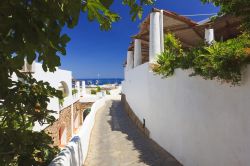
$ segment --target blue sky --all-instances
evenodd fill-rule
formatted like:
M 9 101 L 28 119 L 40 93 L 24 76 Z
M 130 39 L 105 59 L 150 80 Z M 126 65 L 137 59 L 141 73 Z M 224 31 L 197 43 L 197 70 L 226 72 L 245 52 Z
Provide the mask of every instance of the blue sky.
M 100 74 L 100 78 L 123 78 L 123 64 L 125 60 L 128 46 L 131 40 L 130 36 L 138 32 L 138 25 L 143 20 L 139 20 L 132 22 L 129 15 L 129 8 L 122 5 L 120 0 L 116 0 L 111 9 L 120 14 L 121 18 L 119 22 L 113 24 L 112 28 L 113 29 L 107 32 L 99 30 L 99 25 L 95 22 L 88 22 L 85 14 L 82 13 L 78 24 L 74 29 L 64 29 L 64 33 L 67 33 L 71 37 L 71 41 L 67 44 L 67 56 L 61 58 L 62 66 L 59 68 L 71 70 L 74 78 L 97 78 L 98 73 Z M 143 18 L 145 18 L 151 11 L 152 7 L 157 7 L 155 8 L 170 10 L 180 14 L 214 13 L 218 11 L 219 9 L 210 4 L 203 5 L 199 0 L 157 0 L 155 5 L 145 7 Z M 207 16 L 191 17 L 192 20 L 199 21 L 205 19 Z

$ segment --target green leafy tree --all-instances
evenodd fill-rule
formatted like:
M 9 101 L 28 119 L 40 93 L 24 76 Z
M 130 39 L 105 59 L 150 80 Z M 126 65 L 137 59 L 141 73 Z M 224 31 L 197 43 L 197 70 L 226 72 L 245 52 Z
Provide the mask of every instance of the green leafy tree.
M 221 15 L 226 14 L 231 14 L 237 16 L 243 17 L 244 23 L 243 21 L 243 26 L 244 26 L 246 30 L 250 31 L 250 1 L 248 0 L 200 0 L 204 3 L 212 3 L 216 6 L 220 6 L 220 10 L 219 14 Z
M 57 97 L 62 99 L 62 93 L 49 85 L 49 83 L 35 80 L 30 74 L 20 72 L 25 60 L 30 64 L 37 59 L 42 65 L 44 71 L 54 72 L 60 64 L 60 55 L 66 55 L 66 44 L 70 41 L 69 37 L 61 32 L 63 27 L 74 28 L 77 24 L 79 19 L 80 13 L 87 13 L 87 19 L 90 21 L 97 21 L 100 25 L 100 30 L 107 30 L 111 29 L 112 23 L 118 21 L 120 17 L 117 13 L 112 12 L 110 8 L 114 1 L 112 0 L 15 0 L 1 0 L 0 3 L 0 145 L 0 159 L 1 165 L 47 165 L 58 152 L 57 148 L 52 146 L 53 141 L 49 135 L 44 132 L 35 132 L 32 129 L 36 121 L 42 124 L 52 124 L 55 119 L 51 114 L 54 110 L 48 110 L 47 107 L 50 97 Z M 142 16 L 142 6 L 152 4 L 154 0 L 123 0 L 123 4 L 129 6 L 132 20 Z M 17 75 L 19 80 L 15 82 L 12 78 L 13 74 Z

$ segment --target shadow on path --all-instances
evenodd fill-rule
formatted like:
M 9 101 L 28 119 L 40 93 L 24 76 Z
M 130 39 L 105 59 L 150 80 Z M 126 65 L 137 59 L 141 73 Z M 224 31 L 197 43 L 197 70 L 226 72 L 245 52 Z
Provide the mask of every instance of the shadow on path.
M 126 135 L 126 139 L 133 144 L 134 148 L 134 150 L 138 152 L 139 154 L 139 161 L 137 162 L 145 165 L 156 166 L 181 166 L 181 164 L 172 156 L 162 148 L 155 143 L 155 142 L 143 135 L 143 134 L 135 125 L 128 116 L 125 111 L 123 111 L 121 102 L 118 100 L 113 100 L 109 110 L 108 108 L 110 118 L 108 121 L 111 127 L 111 130 L 121 132 Z M 138 165 L 136 164 L 130 164 L 133 165 Z

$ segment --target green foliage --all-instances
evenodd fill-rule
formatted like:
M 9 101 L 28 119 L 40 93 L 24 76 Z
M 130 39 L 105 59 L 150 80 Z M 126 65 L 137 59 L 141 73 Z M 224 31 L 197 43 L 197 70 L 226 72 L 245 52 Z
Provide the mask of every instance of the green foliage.
M 91 89 L 91 94 L 95 95 L 97 92 L 95 89 Z
M 83 114 L 84 116 L 84 120 L 91 111 L 91 108 L 87 108 L 88 109 L 85 109 Z
M 47 107 L 50 97 L 58 97 L 62 102 L 63 98 L 62 93 L 51 87 L 48 82 L 37 81 L 28 74 L 24 74 L 20 72 L 24 64 L 24 58 L 30 64 L 36 60 L 42 63 L 43 71 L 55 71 L 56 67 L 60 66 L 60 55 L 66 55 L 66 45 L 70 40 L 67 34 L 62 34 L 62 27 L 73 28 L 77 25 L 79 19 L 80 13 L 87 13 L 88 21 L 98 21 L 101 30 L 107 30 L 111 29 L 113 23 L 119 20 L 118 14 L 109 9 L 115 0 L 31 0 L 2 0 L 0 3 L 1 10 L 0 19 L 0 106 L 0 159 L 1 165 L 47 165 L 59 150 L 55 147 L 52 147 L 52 140 L 49 135 L 44 132 L 36 132 L 31 129 L 34 127 L 35 122 L 52 124 L 55 119 L 51 114 L 54 110 L 48 110 Z M 151 4 L 152 0 L 142 0 L 138 1 L 130 0 L 123 0 L 124 5 L 128 5 L 132 11 L 130 13 L 134 21 L 137 16 L 141 18 L 143 5 Z M 19 81 L 12 81 L 12 75 L 18 75 Z
M 243 67 L 250 63 L 250 50 L 249 52 L 250 44 L 250 35 L 245 33 L 235 39 L 231 39 L 224 42 L 216 42 L 212 45 L 192 49 L 184 53 L 181 47 L 176 47 L 176 40 L 178 39 L 173 40 L 171 35 L 165 38 L 171 38 L 171 40 L 167 39 L 167 41 L 170 41 L 166 47 L 166 50 L 158 58 L 157 64 L 153 69 L 156 73 L 165 77 L 170 76 L 174 74 L 174 70 L 178 68 L 185 69 L 192 69 L 193 73 L 189 76 L 193 76 L 197 75 L 201 76 L 205 79 L 216 79 L 222 82 L 232 83 L 230 84 L 235 85 L 239 85 L 241 80 L 241 71 Z M 174 46 L 170 49 L 167 49 L 172 45 Z
M 142 17 L 143 9 L 143 5 L 151 5 L 156 1 L 154 0 L 140 0 L 139 3 L 135 3 L 138 1 L 134 0 L 123 0 L 123 4 L 126 5 L 128 5 L 129 6 L 131 10 L 130 9 L 130 14 L 132 18 L 133 22 L 137 17 L 140 18 Z
M 101 87 L 97 86 L 97 87 L 96 91 L 99 92 L 101 92 Z
M 119 14 L 114 13 L 109 10 L 110 5 L 113 3 L 113 0 L 107 0 L 103 1 L 99 0 L 86 0 L 86 2 L 83 6 L 83 11 L 88 13 L 88 20 L 91 21 L 97 20 L 100 24 L 100 28 L 103 30 L 107 30 L 111 29 L 111 27 L 112 23 L 117 21 L 121 18 L 117 15 Z
M 0 159 L 2 165 L 8 165 L 12 162 L 12 165 L 48 165 L 50 160 L 58 153 L 58 149 L 55 147 L 48 146 L 53 143 L 52 139 L 44 132 L 36 132 L 32 130 L 35 122 L 39 122 L 41 124 L 50 124 L 54 122 L 55 118 L 50 114 L 55 112 L 52 110 L 48 110 L 47 107 L 49 101 L 49 97 L 55 96 L 60 97 L 62 93 L 50 87 L 49 83 L 40 81 L 37 81 L 29 76 L 21 77 L 30 83 L 25 83 L 21 81 L 13 82 L 12 80 L 11 85 L 7 91 L 1 91 L 1 95 L 0 108 L 0 144 L 1 142 L 0 151 Z M 0 86 L 2 89 L 4 88 Z
M 232 14 L 236 16 L 240 16 L 243 17 L 244 23 L 243 21 L 243 26 L 246 28 L 244 29 L 250 31 L 250 1 L 248 0 L 200 0 L 204 3 L 214 3 L 215 6 L 219 6 L 220 8 L 220 10 L 219 15 L 228 14 Z
M 184 55 L 180 41 L 177 39 L 175 37 L 172 33 L 169 33 L 165 35 L 164 42 L 164 52 L 159 56 L 157 61 L 158 65 L 155 67 L 154 67 L 153 71 L 163 76 L 163 77 L 167 77 L 173 75 L 175 69 L 180 67 L 180 59 L 185 56 Z
M 85 112 L 88 114 L 91 112 L 91 108 L 87 108 Z
M 177 39 L 176 38 L 174 35 L 175 34 L 169 33 L 168 32 L 165 36 L 164 41 L 164 51 L 167 52 L 178 55 L 182 55 L 183 53 L 181 42 Z
M 250 35 L 244 34 L 237 38 L 228 40 L 224 42 L 217 42 L 210 46 L 206 46 L 199 51 L 193 54 L 197 53 L 193 62 L 193 68 L 194 72 L 193 75 L 200 75 L 206 79 L 213 79 L 217 78 L 223 82 L 228 82 L 234 85 L 239 84 L 241 80 L 241 71 L 243 67 L 250 63 L 250 54 L 245 49 L 250 48 Z
M 63 106 L 64 100 L 64 98 L 60 98 L 59 101 L 59 105 L 62 106 Z
M 109 95 L 110 95 L 110 91 L 106 90 L 106 94 Z
M 78 90 L 76 89 L 72 89 L 72 95 L 74 95 L 78 93 Z

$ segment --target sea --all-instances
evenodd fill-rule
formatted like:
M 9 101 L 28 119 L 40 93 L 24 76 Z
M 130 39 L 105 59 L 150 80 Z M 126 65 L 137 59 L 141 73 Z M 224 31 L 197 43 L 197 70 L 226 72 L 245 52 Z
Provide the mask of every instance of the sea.
M 76 81 L 80 81 L 80 85 L 81 83 L 81 81 L 85 81 L 85 84 L 88 85 L 98 85 L 113 84 L 120 85 L 121 83 L 124 79 L 120 78 L 98 78 L 100 79 L 96 78 L 90 78 L 92 79 L 85 78 L 87 79 L 82 78 L 80 79 L 75 79 Z

